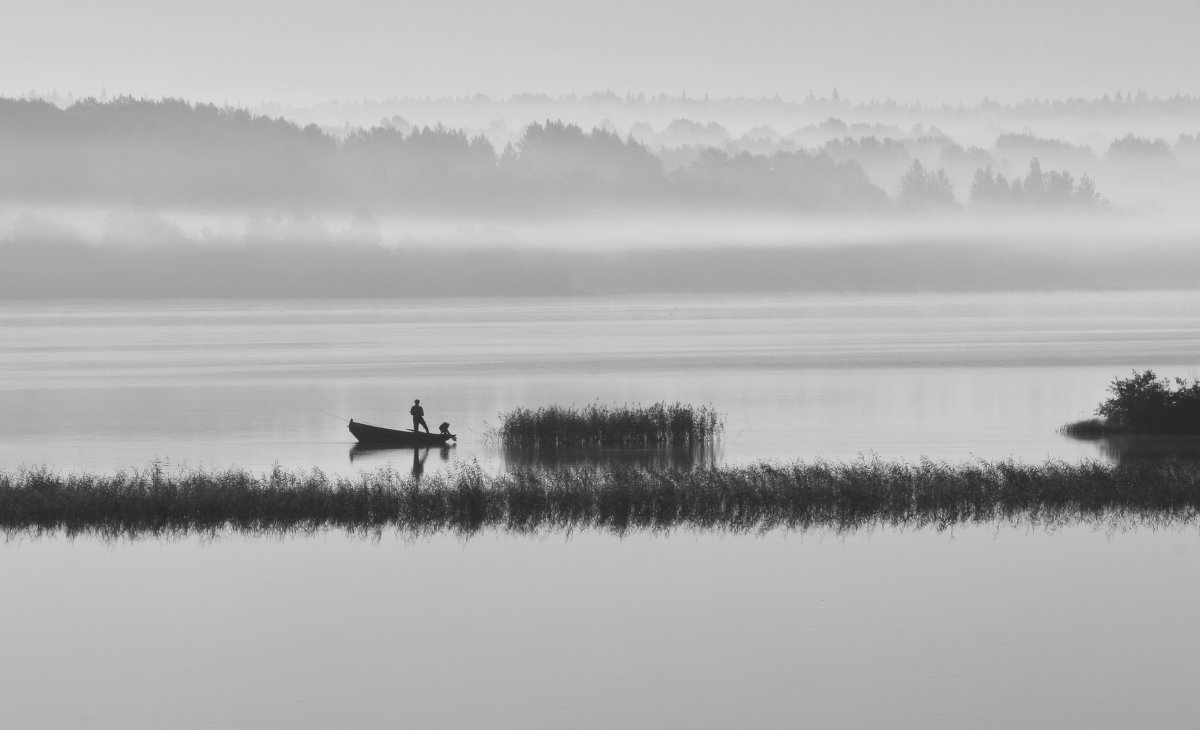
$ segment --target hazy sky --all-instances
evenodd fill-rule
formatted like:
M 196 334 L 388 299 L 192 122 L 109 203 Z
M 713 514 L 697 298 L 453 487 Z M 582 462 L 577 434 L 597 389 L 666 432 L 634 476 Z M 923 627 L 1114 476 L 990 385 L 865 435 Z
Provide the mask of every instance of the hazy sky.
M 0 95 L 56 90 L 78 94 L 125 93 L 247 103 L 274 101 L 303 104 L 330 99 L 385 98 L 391 96 L 587 92 L 599 90 L 803 97 L 810 89 L 824 96 L 834 87 L 854 99 L 886 98 L 927 101 L 1017 100 L 1032 96 L 1092 96 L 1114 91 L 1143 89 L 1154 94 L 1200 93 L 1200 0 L 673 0 L 232 0 L 2 0 L 0 7 Z

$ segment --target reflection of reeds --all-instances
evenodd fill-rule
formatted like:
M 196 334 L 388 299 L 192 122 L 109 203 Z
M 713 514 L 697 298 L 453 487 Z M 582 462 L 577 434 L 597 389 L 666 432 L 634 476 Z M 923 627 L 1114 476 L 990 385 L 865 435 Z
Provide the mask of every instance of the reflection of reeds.
M 1093 418 L 1066 424 L 1060 428 L 1059 432 L 1076 439 L 1087 440 L 1101 439 L 1107 436 L 1125 433 L 1125 430 L 1111 423 L 1105 419 Z
M 649 406 L 633 405 L 614 406 L 593 404 L 581 408 L 553 405 L 535 409 L 519 408 L 500 414 L 501 425 L 496 431 L 497 438 L 506 446 L 539 447 L 644 447 L 660 445 L 693 445 L 711 442 L 722 430 L 722 419 L 712 407 L 678 403 L 670 404 L 660 402 Z
M 662 445 L 642 448 L 632 447 L 548 447 L 508 446 L 503 449 L 504 462 L 510 468 L 528 468 L 537 467 L 551 469 L 578 467 L 630 467 L 647 469 L 692 468 L 703 466 L 716 466 L 718 449 L 711 442 L 696 445 Z
M 861 460 L 849 463 L 803 462 L 689 469 L 588 468 L 515 470 L 493 475 L 471 466 L 418 480 L 387 470 L 347 478 L 278 470 L 259 476 L 242 471 L 168 473 L 159 468 L 113 475 L 60 474 L 43 468 L 0 474 L 0 529 L 10 534 L 44 531 L 136 536 L 230 529 L 254 533 L 315 529 L 449 531 L 469 534 L 486 527 L 522 532 L 594 528 L 622 533 L 628 530 L 686 528 L 740 531 L 825 527 L 842 530 L 874 525 L 949 527 L 956 524 L 1005 521 L 1055 525 L 1070 522 L 1148 522 L 1153 524 L 1196 523 L 1200 506 L 1200 464 L 1193 462 L 1151 462 L 1112 466 L 1100 462 L 1021 464 L 1010 461 L 949 464 L 925 460 L 918 463 Z

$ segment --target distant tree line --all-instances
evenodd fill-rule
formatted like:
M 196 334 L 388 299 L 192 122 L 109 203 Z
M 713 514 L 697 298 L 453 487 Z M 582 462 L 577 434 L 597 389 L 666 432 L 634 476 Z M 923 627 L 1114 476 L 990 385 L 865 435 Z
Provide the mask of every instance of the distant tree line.
M 1200 97 L 1189 95 L 1154 97 L 1143 91 L 1122 91 L 1091 98 L 1035 99 L 1003 104 L 987 97 L 974 104 L 924 104 L 885 98 L 856 102 L 832 89 L 790 100 L 779 95 L 755 97 L 711 97 L 707 95 L 625 93 L 605 92 L 561 95 L 519 94 L 504 98 L 487 96 L 400 98 L 373 101 L 331 102 L 301 109 L 276 106 L 261 106 L 257 112 L 275 115 L 287 114 L 339 120 L 356 117 L 358 123 L 400 113 L 424 119 L 494 119 L 533 114 L 544 117 L 587 115 L 596 119 L 611 118 L 811 118 L 826 116 L 881 119 L 896 122 L 912 120 L 950 120 L 976 116 L 1018 125 L 1030 120 L 1059 119 L 1106 121 L 1143 120 L 1147 118 L 1193 120 L 1200 111 Z M 65 106 L 74 100 L 56 96 L 56 102 Z
M 1185 157 L 1200 159 L 1199 136 L 1182 134 L 1176 144 L 1130 135 L 1114 140 L 1101 158 L 1086 147 L 1024 133 L 999 135 L 993 148 L 964 147 L 934 127 L 914 126 L 909 132 L 887 125 L 847 124 L 834 117 L 786 136 L 762 125 L 736 140 L 718 125 L 678 119 L 658 134 L 636 124 L 629 135 L 553 120 L 526 125 L 517 139 L 499 149 L 486 136 L 440 125 L 416 127 L 397 117 L 372 128 L 349 130 L 344 134 L 233 109 L 169 99 L 156 101 L 120 97 L 109 101 L 81 100 L 65 108 L 40 100 L 0 99 L 0 199 L 195 206 L 333 207 L 374 212 L 410 211 L 496 214 L 568 213 L 589 207 L 724 207 L 814 212 L 934 209 L 956 205 L 956 190 L 970 190 L 958 199 L 973 205 L 1032 205 L 1047 208 L 1104 208 L 1091 172 L 1096 169 L 1153 169 Z M 1043 160 L 1060 171 L 1043 172 Z
M 888 198 L 853 161 L 838 162 L 821 153 L 789 152 L 766 156 L 709 151 L 694 163 L 668 173 L 659 157 L 645 145 L 606 129 L 586 131 L 577 125 L 554 121 L 529 125 L 518 141 L 498 153 L 485 137 L 439 126 L 406 129 L 389 126 L 354 131 L 341 140 L 319 129 L 212 105 L 120 98 L 104 103 L 88 99 L 63 109 L 42 101 L 0 99 L 0 196 L 8 200 L 119 202 L 195 205 L 340 205 L 383 211 L 445 209 L 491 213 L 569 210 L 587 205 L 715 205 L 782 207 L 813 211 L 857 209 L 879 205 Z
M 1046 207 L 1065 207 L 1090 208 L 1105 207 L 1108 203 L 1098 194 L 1094 181 L 1086 175 L 1077 180 L 1067 171 L 1043 172 L 1039 160 L 1034 157 L 1024 178 L 1009 180 L 988 168 L 977 171 L 970 193 L 971 203 L 986 205 L 1032 205 Z
M 915 209 L 925 209 L 954 206 L 955 202 L 953 186 L 943 170 L 931 171 L 926 169 L 919 160 L 915 160 L 901 179 L 900 190 L 900 201 L 908 207 Z
M 1024 178 L 1016 177 L 1011 180 L 987 167 L 977 170 L 969 194 L 969 204 L 977 207 L 1023 206 L 1047 209 L 1099 209 L 1109 207 L 1109 203 L 1098 194 L 1094 180 L 1085 175 L 1076 180 L 1071 173 L 1064 171 L 1043 172 L 1039 159 L 1034 157 Z M 913 162 L 901 179 L 899 201 L 907 209 L 925 210 L 957 206 L 953 184 L 942 170 L 928 170 L 919 159 Z

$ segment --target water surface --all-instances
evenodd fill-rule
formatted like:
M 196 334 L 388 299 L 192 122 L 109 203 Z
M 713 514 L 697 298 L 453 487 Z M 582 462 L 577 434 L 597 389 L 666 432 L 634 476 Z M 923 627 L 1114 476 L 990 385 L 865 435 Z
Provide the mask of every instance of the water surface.
M 447 535 L 411 540 L 385 534 L 378 542 L 335 533 L 283 540 L 240 537 L 106 544 L 87 539 L 13 542 L 0 548 L 0 638 L 0 727 L 21 728 L 581 727 L 1194 728 L 1200 700 L 1194 688 L 1200 645 L 1194 626 L 1200 604 L 1200 538 L 1192 529 L 1109 533 L 1069 526 L 1052 532 L 983 526 L 945 532 L 885 530 L 838 535 L 634 534 L 623 539 L 592 533 L 534 538 L 488 533 L 465 542 Z
M 891 458 L 1099 458 L 1112 451 L 1062 437 L 1055 430 L 1068 421 L 1090 416 L 1112 378 L 1135 368 L 1157 367 L 1165 374 L 1196 374 L 1200 361 L 1200 292 L 1130 292 L 897 296 L 694 297 L 501 300 L 278 302 L 65 302 L 0 304 L 0 468 L 43 463 L 65 468 L 108 470 L 146 465 L 155 458 L 174 465 L 311 468 L 346 474 L 383 465 L 428 469 L 460 459 L 487 464 L 526 463 L 530 455 L 509 454 L 482 439 L 500 412 L 517 406 L 670 401 L 711 404 L 727 416 L 727 433 L 715 450 L 700 460 L 737 462 L 765 458 L 852 458 L 865 453 Z M 341 417 L 404 428 L 413 398 L 421 398 L 431 423 L 450 420 L 461 441 L 448 453 L 357 451 Z M 546 457 L 552 464 L 573 457 L 561 454 Z

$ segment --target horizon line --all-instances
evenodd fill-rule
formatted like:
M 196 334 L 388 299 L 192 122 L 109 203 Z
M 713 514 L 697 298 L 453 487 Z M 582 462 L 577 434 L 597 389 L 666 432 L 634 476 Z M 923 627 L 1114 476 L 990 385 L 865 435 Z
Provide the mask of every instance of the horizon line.
M 32 89 L 24 92 L 0 91 L 0 100 L 43 101 L 57 105 L 92 101 L 107 103 L 118 100 L 153 101 L 180 101 L 194 105 L 212 105 L 220 108 L 249 110 L 271 108 L 298 110 L 334 106 L 362 106 L 404 103 L 463 103 L 480 102 L 504 105 L 532 101 L 556 103 L 598 101 L 628 105 L 650 105 L 664 103 L 707 104 L 741 103 L 801 106 L 808 104 L 838 105 L 849 108 L 895 107 L 912 110 L 939 111 L 990 108 L 1016 109 L 1027 106 L 1050 104 L 1094 104 L 1098 103 L 1153 104 L 1177 101 L 1200 101 L 1200 92 L 1178 91 L 1168 94 L 1151 94 L 1143 89 L 1129 90 L 1119 89 L 1096 96 L 1027 96 L 1020 100 L 1001 100 L 985 94 L 973 101 L 937 101 L 871 97 L 864 100 L 840 93 L 836 86 L 824 97 L 810 90 L 802 98 L 781 94 L 751 96 L 696 94 L 684 90 L 677 92 L 617 92 L 610 89 L 554 94 L 535 90 L 496 95 L 481 92 L 457 94 L 342 98 L 330 98 L 301 103 L 264 99 L 255 102 L 222 100 L 169 94 L 138 94 L 127 92 L 109 92 L 105 85 L 99 93 L 76 94 L 72 89 L 61 93 L 56 87 L 48 91 Z

